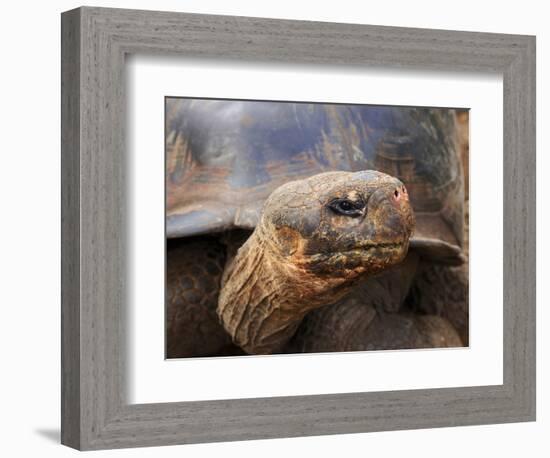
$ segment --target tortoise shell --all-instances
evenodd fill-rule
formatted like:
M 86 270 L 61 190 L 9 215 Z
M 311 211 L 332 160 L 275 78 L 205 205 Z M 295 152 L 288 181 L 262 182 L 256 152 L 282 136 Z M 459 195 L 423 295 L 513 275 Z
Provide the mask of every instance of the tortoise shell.
M 397 177 L 406 185 L 416 216 L 416 228 L 410 246 L 420 250 L 426 255 L 443 262 L 456 263 L 462 262 L 464 188 L 462 166 L 458 152 L 456 115 L 453 109 L 330 104 L 166 98 L 166 185 L 167 237 L 172 238 L 225 231 L 234 228 L 253 229 L 258 221 L 263 203 L 272 191 L 283 183 L 331 170 L 357 171 L 375 169 Z

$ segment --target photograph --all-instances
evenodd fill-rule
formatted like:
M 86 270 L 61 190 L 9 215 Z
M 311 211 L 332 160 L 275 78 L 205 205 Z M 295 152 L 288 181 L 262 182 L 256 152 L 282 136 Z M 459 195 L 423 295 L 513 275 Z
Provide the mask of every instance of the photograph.
M 180 358 L 469 347 L 469 111 L 467 107 L 424 107 L 285 101 L 218 99 L 165 96 L 165 237 L 165 358 Z

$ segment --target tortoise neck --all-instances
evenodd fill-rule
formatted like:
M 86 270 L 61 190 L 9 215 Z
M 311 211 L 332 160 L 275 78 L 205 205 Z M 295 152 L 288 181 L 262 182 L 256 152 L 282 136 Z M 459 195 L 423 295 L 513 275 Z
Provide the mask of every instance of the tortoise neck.
M 287 342 L 292 336 L 306 314 L 311 310 L 339 300 L 349 289 L 350 283 L 341 278 L 321 278 L 308 272 L 281 255 L 274 243 L 259 230 L 255 231 L 239 250 L 233 260 L 227 265 L 222 282 L 217 311 L 221 321 L 226 330 L 232 337 L 234 342 L 248 353 L 265 354 L 281 351 Z

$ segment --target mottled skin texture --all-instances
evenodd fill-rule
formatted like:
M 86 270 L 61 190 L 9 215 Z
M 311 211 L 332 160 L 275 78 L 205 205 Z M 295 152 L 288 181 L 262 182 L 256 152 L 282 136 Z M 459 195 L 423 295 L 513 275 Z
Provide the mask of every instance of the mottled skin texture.
M 322 306 L 336 303 L 346 295 L 358 281 L 373 275 L 401 262 L 406 256 L 409 238 L 414 227 L 414 219 L 405 188 L 399 180 L 375 171 L 360 172 L 329 172 L 286 184 L 278 188 L 266 201 L 260 222 L 251 236 L 228 265 L 223 277 L 218 306 L 218 314 L 223 325 L 236 344 L 249 354 L 281 352 L 307 313 Z

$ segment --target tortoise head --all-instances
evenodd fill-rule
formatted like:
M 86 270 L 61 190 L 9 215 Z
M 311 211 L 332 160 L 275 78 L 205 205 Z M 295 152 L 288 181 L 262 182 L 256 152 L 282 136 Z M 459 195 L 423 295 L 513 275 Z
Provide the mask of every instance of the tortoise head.
M 373 274 L 402 261 L 407 253 L 409 240 L 414 227 L 414 216 L 404 184 L 394 177 L 375 171 L 354 172 L 328 172 L 297 181 L 289 182 L 275 190 L 266 201 L 258 229 L 273 250 L 292 265 L 316 276 L 328 275 L 352 279 L 364 273 Z

